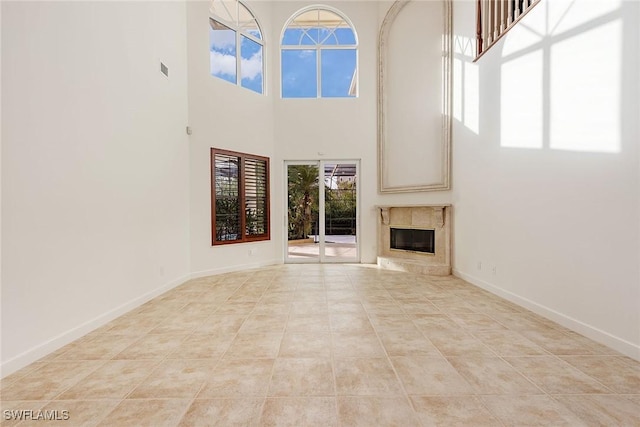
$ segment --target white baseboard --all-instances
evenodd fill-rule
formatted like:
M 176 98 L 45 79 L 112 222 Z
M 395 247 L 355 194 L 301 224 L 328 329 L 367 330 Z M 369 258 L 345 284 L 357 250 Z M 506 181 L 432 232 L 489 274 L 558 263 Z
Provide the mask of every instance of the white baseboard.
M 199 272 L 192 272 L 190 276 L 192 279 L 197 278 L 216 275 L 227 273 L 236 272 L 252 269 L 264 267 L 274 265 L 283 264 L 282 259 L 274 259 L 265 261 L 247 264 L 228 266 L 230 267 L 223 267 L 214 269 L 198 271 Z
M 635 344 L 590 325 L 526 298 L 518 295 L 454 268 L 452 272 L 454 276 L 458 277 L 472 284 L 510 301 L 576 332 L 634 359 L 640 361 L 640 345 Z
M 34 362 L 113 320 L 158 296 L 193 278 L 240 271 L 272 265 L 282 264 L 282 259 L 276 259 L 256 263 L 227 267 L 191 273 L 166 283 L 159 287 L 127 302 L 80 325 L 58 335 L 0 364 L 0 376 L 4 377 Z
M 190 279 L 189 274 L 168 282 L 153 290 L 133 299 L 82 324 L 58 335 L 45 342 L 34 347 L 0 364 L 0 374 L 4 377 L 28 365 L 68 344 L 124 314 L 171 289 L 185 282 Z

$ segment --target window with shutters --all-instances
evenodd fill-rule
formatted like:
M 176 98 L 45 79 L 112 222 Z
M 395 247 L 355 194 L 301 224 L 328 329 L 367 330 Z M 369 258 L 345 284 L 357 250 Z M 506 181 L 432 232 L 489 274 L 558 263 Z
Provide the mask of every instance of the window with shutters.
M 216 245 L 264 240 L 270 240 L 269 215 L 269 158 L 260 156 L 212 148 L 211 153 L 212 205 L 212 244 Z

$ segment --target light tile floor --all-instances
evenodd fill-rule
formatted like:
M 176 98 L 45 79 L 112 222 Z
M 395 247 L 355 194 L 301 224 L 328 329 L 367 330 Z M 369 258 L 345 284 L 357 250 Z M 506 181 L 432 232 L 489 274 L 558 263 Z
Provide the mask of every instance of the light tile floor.
M 622 355 L 454 277 L 431 277 L 381 270 L 365 265 L 284 265 L 193 280 L 165 294 L 1 381 L 2 425 L 43 426 L 49 422 L 12 420 L 10 410 L 33 411 L 30 416 L 68 414 L 69 420 L 50 423 L 67 426 L 176 426 L 220 425 L 225 426 L 528 426 L 640 426 L 640 363 Z
M 307 260 L 307 262 L 312 262 L 319 259 L 320 248 L 318 243 L 310 243 L 297 241 L 293 242 L 289 241 L 287 249 L 287 257 L 292 260 Z M 348 259 L 356 259 L 357 255 L 357 247 L 356 243 L 336 242 L 326 242 L 325 244 L 324 255 L 327 260 Z

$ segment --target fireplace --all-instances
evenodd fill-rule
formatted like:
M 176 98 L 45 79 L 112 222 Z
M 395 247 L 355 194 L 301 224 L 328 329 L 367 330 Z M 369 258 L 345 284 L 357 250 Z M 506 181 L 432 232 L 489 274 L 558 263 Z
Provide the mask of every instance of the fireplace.
M 431 229 L 398 228 L 397 228 L 391 227 L 390 230 L 390 249 L 395 250 L 399 250 L 421 252 L 434 254 L 435 248 L 435 230 Z
M 395 206 L 377 206 L 380 214 L 378 225 L 378 256 L 377 263 L 382 268 L 432 275 L 451 275 L 451 262 L 450 258 L 451 244 L 451 205 L 399 205 Z

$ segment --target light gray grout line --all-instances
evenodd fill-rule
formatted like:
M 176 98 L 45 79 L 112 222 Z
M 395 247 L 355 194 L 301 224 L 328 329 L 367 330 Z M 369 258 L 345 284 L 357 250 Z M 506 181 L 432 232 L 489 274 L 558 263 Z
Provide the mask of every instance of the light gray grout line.
M 264 411 L 267 401 L 269 397 L 269 392 L 275 369 L 275 363 L 279 355 L 287 325 L 289 321 L 293 305 L 292 306 L 292 302 L 289 307 L 289 312 L 287 315 L 287 321 L 284 326 L 282 334 L 280 340 L 280 345 L 278 346 L 278 350 L 274 358 L 266 389 L 264 398 L 260 407 L 258 418 L 256 422 L 259 423 L 261 422 Z M 265 290 L 266 293 L 268 286 Z M 295 297 L 295 289 L 294 292 L 293 290 Z M 297 284 L 296 287 L 297 290 Z
M 560 355 L 554 355 L 561 363 L 567 366 L 571 369 L 576 371 L 586 376 L 594 381 L 609 391 L 609 395 L 613 394 L 617 394 L 617 392 L 607 385 L 602 382 L 597 378 L 596 378 L 585 372 L 579 368 L 574 366 L 560 357 Z
M 49 362 L 43 362 L 40 360 L 48 356 L 43 356 L 43 357 L 22 368 L 15 372 L 0 380 L 6 384 L 0 387 L 0 392 L 4 388 L 12 384 L 17 382 L 39 368 L 35 365 L 37 365 Z M 25 371 L 19 375 L 16 376 L 10 381 L 7 379 L 22 371 Z
M 156 363 L 146 376 L 145 376 L 138 382 L 121 398 L 113 398 L 113 400 L 117 400 L 118 402 L 111 411 L 106 412 L 95 425 L 97 425 L 105 419 L 124 401 L 125 401 L 130 394 L 145 381 L 146 381 L 157 368 L 162 363 L 166 357 L 162 359 L 113 359 L 122 352 L 118 352 L 109 359 L 105 359 L 103 364 L 98 367 L 79 381 L 54 397 L 58 397 L 71 388 L 87 378 L 109 362 L 112 361 L 144 361 L 148 360 Z M 145 334 L 141 335 L 139 339 L 135 341 L 124 349 L 122 351 L 141 340 L 145 336 L 149 335 L 149 331 Z M 80 399 L 72 399 L 75 400 L 82 400 Z
M 502 359 L 502 357 L 490 347 L 483 343 L 481 343 L 490 349 L 492 353 L 494 353 L 499 357 Z M 473 330 L 466 330 L 466 329 L 464 330 L 475 338 L 478 339 L 478 338 L 473 332 Z M 477 400 L 488 410 L 485 405 L 484 402 L 483 403 L 481 399 L 478 399 L 478 395 L 475 395 Z M 374 326 L 374 331 L 376 331 L 376 335 L 378 335 L 378 331 Z M 503 424 L 499 417 L 497 418 L 500 423 Z M 441 351 L 435 346 L 434 346 L 438 351 L 439 352 Z M 420 331 L 423 335 L 424 337 L 424 333 L 420 330 Z M 543 349 L 544 352 L 548 351 L 545 349 Z M 490 411 L 487 412 L 491 413 L 492 415 L 494 414 Z M 369 314 L 368 310 L 367 312 L 366 311 L 367 315 Z M 425 336 L 425 338 L 426 338 L 428 339 L 429 338 Z M 389 358 L 388 355 L 387 353 L 387 358 Z M 518 370 L 515 371 L 519 372 Z M 379 335 L 378 338 L 379 340 Z M 481 339 L 480 341 L 482 342 Z M 385 351 L 386 353 L 386 348 Z M 446 316 L 446 313 L 445 314 Z M 384 349 L 384 346 L 383 347 Z M 445 358 L 446 360 L 446 357 Z M 393 365 L 392 366 L 393 368 Z M 397 376 L 397 373 L 396 374 Z M 402 382 L 401 383 L 402 385 Z
M 620 355 L 614 354 L 601 354 L 597 353 L 599 354 L 584 354 L 587 356 L 591 356 L 610 357 L 620 357 Z M 555 354 L 549 353 L 549 355 L 557 358 L 561 360 L 566 363 L 569 363 L 565 361 L 559 356 L 564 356 L 560 354 Z M 473 336 L 475 337 L 473 338 L 477 338 L 477 335 L 474 334 L 474 330 L 466 330 L 466 332 Z M 590 377 L 592 377 L 587 373 L 586 373 L 579 369 L 574 367 L 573 366 L 569 364 L 571 366 L 574 368 Z M 46 364 L 56 361 L 56 359 L 52 359 L 52 360 L 45 362 L 40 362 L 41 363 Z M 552 395 L 549 393 L 545 393 L 543 394 L 549 395 L 553 397 L 555 395 L 567 395 L 565 394 L 557 394 L 557 393 Z M 112 358 L 110 359 L 104 359 L 104 363 L 106 364 L 109 360 L 115 360 Z M 620 395 L 620 393 L 615 393 L 615 392 L 612 394 L 604 394 L 607 395 Z M 100 368 L 100 366 L 103 366 L 104 364 L 100 365 L 99 365 L 95 368 L 96 370 Z M 519 331 L 510 329 L 512 332 L 519 333 Z M 541 357 L 539 356 L 535 356 L 531 355 L 533 356 L 523 356 L 526 357 Z M 498 357 L 500 357 L 503 361 L 504 359 L 498 353 Z M 594 378 L 593 378 L 596 382 L 600 383 L 601 382 Z M 548 352 L 548 350 L 547 350 L 542 347 L 543 351 Z M 608 389 L 609 388 L 605 385 L 601 383 L 604 387 Z M 377 335 L 377 330 L 374 326 L 374 330 L 376 333 Z M 94 372 L 95 371 L 91 371 L 91 373 L 88 373 L 87 376 Z M 495 351 L 489 347 L 491 350 L 491 351 L 495 353 Z M 43 405 L 44 406 L 47 404 L 46 401 L 45 402 Z M 114 400 L 119 401 L 121 400 L 116 399 L 112 399 Z M 535 344 L 540 347 L 538 344 L 534 342 L 534 344 Z M 149 335 L 148 331 L 145 335 Z M 624 363 L 630 365 L 632 364 L 630 363 Z M 521 356 L 513 356 L 516 357 L 523 357 Z M 99 400 L 106 400 L 104 399 L 96 399 Z M 333 349 L 332 351 L 332 358 L 333 356 Z M 159 364 L 162 362 L 160 361 L 157 363 Z M 23 375 L 28 375 L 28 373 L 26 373 Z M 186 306 L 188 303 L 183 304 Z M 483 312 L 483 314 L 488 314 L 484 312 Z M 387 354 L 387 358 L 389 358 L 389 357 Z M 368 312 L 366 312 L 367 314 L 368 316 Z M 185 336 L 185 338 L 183 340 L 187 338 Z M 570 355 L 568 356 L 572 356 L 574 355 Z M 165 359 L 167 358 L 165 355 Z M 34 362 L 34 363 L 38 363 L 38 362 Z M 134 343 L 137 342 L 136 340 Z M 116 355 L 119 354 L 118 352 Z M 175 310 L 173 309 L 172 309 L 170 310 Z M 173 354 L 171 353 L 170 353 L 168 354 Z M 139 359 L 138 359 L 136 360 L 141 360 Z M 492 412 L 490 411 L 489 411 L 490 413 Z M 380 341 L 379 337 L 378 338 Z M 384 350 L 384 345 L 383 348 Z M 385 351 L 386 353 L 386 348 Z M 335 373 L 334 376 L 335 378 Z
M 50 397 L 49 400 L 53 401 L 62 394 L 67 391 L 74 386 L 78 384 L 96 371 L 101 367 L 105 365 L 110 359 L 97 359 L 103 362 L 98 365 L 93 369 L 91 370 L 85 375 L 78 380 L 72 383 L 67 387 L 60 392 Z M 58 363 L 62 362 L 71 363 L 76 362 L 87 361 L 87 360 L 65 361 L 59 361 L 55 362 L 55 359 L 53 363 Z
M 637 370 L 640 370 L 640 361 L 637 361 L 633 359 L 628 356 L 622 354 L 619 354 L 611 356 L 620 359 L 626 365 Z
M 456 371 L 463 381 L 465 381 L 469 386 L 470 390 L 474 390 L 474 387 L 467 381 L 465 377 L 461 375 L 444 354 L 429 338 L 424 332 L 423 330 L 416 326 L 411 318 L 411 314 L 405 312 L 420 334 L 431 344 L 450 367 Z M 451 318 L 443 310 L 434 304 L 427 298 L 428 303 L 434 306 L 437 310 L 448 318 Z M 478 397 L 478 394 L 474 392 L 475 393 L 468 395 L 473 397 L 477 401 L 484 407 L 485 406 Z M 416 411 L 412 401 L 409 399 L 412 408 L 417 416 L 417 411 Z M 503 426 L 504 424 L 500 419 L 494 416 Z
M 391 367 L 404 395 L 405 399 L 407 403 L 411 409 L 415 419 L 422 425 L 423 424 L 421 419 L 413 404 L 404 384 L 391 360 L 387 350 L 382 341 L 378 332 L 378 330 L 372 321 L 368 311 L 367 311 L 365 307 L 365 312 L 369 321 L 373 328 L 374 332 L 383 351 L 386 357 L 386 361 Z
M 475 399 L 485 411 L 493 417 L 497 422 L 501 424 L 501 426 L 505 427 L 507 426 L 506 421 L 503 421 L 501 417 L 496 413 L 493 412 L 485 402 L 482 398 L 482 395 L 475 394 L 474 397 Z
M 485 346 L 493 353 L 503 362 L 507 364 L 510 367 L 518 374 L 540 391 L 542 395 L 548 394 L 537 384 L 528 377 L 522 374 L 519 370 L 514 367 L 499 354 L 486 344 Z M 506 425 L 505 423 L 498 414 L 493 412 L 490 407 L 486 404 L 482 398 L 484 396 L 488 396 L 490 395 L 476 393 L 476 398 L 480 403 L 483 408 L 504 426 Z M 470 335 L 482 342 L 473 332 L 474 331 L 469 331 Z M 510 397 L 512 394 L 509 394 Z
M 269 391 L 271 387 L 271 383 L 275 369 L 275 360 L 278 359 L 282 346 L 287 327 L 291 317 L 291 313 L 293 305 L 293 301 L 289 305 L 289 307 L 287 315 L 287 319 L 282 329 L 280 341 L 276 354 L 274 358 L 274 361 L 269 378 L 267 386 L 266 397 L 270 396 L 269 395 Z M 294 293 L 296 292 L 294 289 Z M 297 290 L 297 284 L 296 287 Z
M 157 364 L 144 379 L 129 391 L 123 399 L 123 401 L 127 399 L 131 394 L 134 391 L 150 377 L 155 372 L 158 367 L 168 359 L 169 355 L 171 355 L 175 352 L 175 348 L 174 350 L 165 355 L 165 357 L 160 361 Z M 184 417 L 191 406 L 206 383 L 206 381 L 204 381 L 200 388 L 196 391 L 191 399 L 190 399 L 176 425 L 179 425 L 181 421 Z M 194 327 L 190 335 L 186 335 L 180 342 L 181 345 L 187 338 L 193 334 L 197 327 Z M 214 368 L 218 364 L 221 359 L 221 356 L 214 364 Z M 242 284 L 234 289 L 234 294 L 237 290 Z M 174 400 L 174 398 L 168 398 L 166 399 Z M 226 302 L 229 297 L 227 297 L 224 302 Z M 188 303 L 181 307 L 184 308 Z M 215 314 L 215 310 L 211 315 Z M 184 360 L 182 359 L 176 359 L 179 360 Z M 211 285 L 218 284 L 215 283 Z
M 505 357 L 512 357 L 510 356 L 503 356 L 492 350 L 496 354 L 497 358 L 498 358 L 509 366 L 516 372 L 528 381 L 534 386 L 542 392 L 545 396 L 549 396 L 549 393 L 544 390 L 541 385 L 537 384 L 536 382 L 523 372 L 519 369 L 514 366 L 505 359 Z M 548 357 L 547 355 L 543 356 L 537 355 L 524 355 L 522 356 L 512 356 L 515 358 L 525 358 L 544 357 Z M 473 337 L 477 339 L 477 337 L 472 333 Z M 538 345 L 538 347 L 542 347 Z
M 333 390 L 334 407 L 336 420 L 338 427 L 342 426 L 342 422 L 340 418 L 338 399 L 337 385 L 337 381 L 335 365 L 335 358 L 333 341 L 332 324 L 327 295 L 328 290 L 327 290 L 325 282 L 325 298 L 327 302 L 327 320 L 329 332 L 330 349 L 330 358 L 332 374 Z
M 483 408 L 498 422 L 503 426 L 507 424 L 496 414 L 494 414 L 482 399 L 482 395 L 476 392 L 471 384 L 467 380 L 450 362 L 447 356 L 444 355 L 441 351 L 429 338 L 420 328 L 417 328 L 422 335 L 427 339 L 449 365 L 453 369 L 457 372 L 464 381 L 469 385 L 470 389 L 475 391 L 471 395 L 481 406 Z M 447 312 L 443 310 L 436 306 L 439 311 L 448 318 L 455 322 L 455 320 L 450 317 Z M 475 335 L 471 334 L 470 331 L 465 331 L 472 335 L 475 339 L 479 339 Z M 491 352 L 495 354 L 495 353 L 490 347 L 485 345 Z M 465 330 L 466 329 L 461 326 L 461 329 Z
M 220 363 L 224 357 L 231 347 L 238 334 L 240 330 L 251 314 L 255 309 L 257 303 L 256 303 L 250 313 L 246 317 L 238 329 L 235 333 L 234 336 L 226 350 L 221 354 L 213 364 L 211 368 L 212 370 L 216 368 Z M 182 420 L 186 415 L 188 411 L 196 400 L 198 396 L 202 391 L 207 384 L 207 380 L 205 380 L 198 389 L 193 396 L 189 403 L 186 407 L 182 415 L 178 421 L 177 425 L 179 425 Z M 242 287 L 242 285 L 246 283 L 248 279 L 238 285 L 234 290 L 223 302 L 228 302 L 229 298 Z M 211 317 L 215 314 L 215 310 L 208 318 L 207 319 Z M 195 334 L 196 327 L 191 335 Z
M 179 426 L 180 425 L 182 420 L 186 415 L 191 407 L 195 400 L 195 397 L 199 391 L 194 394 L 194 396 L 190 399 L 189 400 L 188 398 L 188 402 L 185 406 L 181 414 L 176 420 L 175 426 Z M 170 399 L 173 400 L 179 400 L 177 399 Z M 187 399 L 183 399 L 186 400 L 187 400 Z
M 119 352 L 106 359 L 79 359 L 75 360 L 59 359 L 70 350 L 64 352 L 48 361 L 39 362 L 37 361 L 31 364 L 41 363 L 44 365 L 52 363 L 68 362 L 69 363 L 83 361 L 100 361 L 103 363 L 97 364 L 95 368 L 91 370 L 79 380 L 72 383 L 57 394 L 46 400 L 49 402 L 54 402 L 58 400 L 57 398 L 84 380 L 111 361 L 126 360 L 124 359 L 113 359 L 119 354 L 127 348 L 143 339 L 143 337 L 149 335 L 152 329 L 141 335 L 135 335 L 139 338 Z M 101 327 L 82 336 L 67 345 L 71 345 L 75 343 L 79 343 L 86 339 L 88 343 L 97 339 L 99 335 L 116 335 L 108 332 L 116 326 L 113 326 L 94 337 L 86 337 Z M 167 356 L 161 360 L 156 361 L 156 366 L 151 370 L 149 374 L 133 387 L 125 396 L 127 396 L 148 378 Z M 140 308 L 143 304 L 112 320 L 113 321 L 129 315 L 139 314 Z M 16 379 L 16 381 L 25 376 L 40 368 L 32 368 L 34 369 L 27 370 L 25 374 Z M 160 295 L 145 303 L 154 301 L 171 291 L 168 291 Z M 125 398 L 115 398 L 120 403 Z M 181 307 L 187 306 L 188 302 L 185 302 Z M 76 401 L 83 399 L 70 399 Z M 185 336 L 181 342 L 185 340 L 187 336 Z M 111 411 L 109 413 L 105 414 L 105 418 Z M 46 402 L 43 407 L 47 404 Z
M 515 332 L 535 345 L 548 354 L 542 355 L 525 355 L 503 356 L 496 353 L 501 359 L 537 387 L 543 391 L 546 395 L 551 396 L 551 393 L 544 390 L 528 376 L 512 365 L 504 357 L 519 358 L 535 358 L 548 357 L 555 358 L 574 369 L 586 375 L 602 386 L 606 389 L 611 391 L 611 393 L 615 393 L 615 391 L 594 377 L 565 361 L 559 356 L 573 356 L 569 355 L 555 354 L 545 348 L 541 345 L 530 340 L 519 332 L 511 330 L 513 332 Z M 584 356 L 581 353 L 579 356 Z M 538 328 L 534 329 L 538 331 Z M 586 354 L 584 355 L 588 356 L 590 355 Z M 497 320 L 498 323 L 502 324 Z M 473 336 L 477 338 L 476 335 Z
M 606 358 L 612 358 L 617 359 L 626 366 L 632 369 L 639 370 L 640 371 L 638 367 L 627 363 L 623 356 L 622 360 L 617 356 L 595 355 L 558 355 L 559 358 L 581 372 L 593 378 L 609 389 L 613 390 L 613 388 L 604 383 L 597 378 L 592 376 L 586 371 L 579 367 L 573 365 L 562 358 L 563 357 L 583 357 Z M 640 395 L 640 388 L 637 393 L 631 393 Z M 614 391 L 615 393 L 620 394 L 626 394 L 624 393 L 619 393 Z
M 565 393 L 559 394 L 561 393 L 555 393 L 553 394 L 548 394 L 548 397 L 552 399 L 556 403 L 566 410 L 573 414 L 579 419 L 581 419 L 580 414 L 579 414 L 568 406 L 561 402 L 557 397 L 566 396 L 574 396 L 589 397 L 594 395 L 605 396 L 617 396 L 610 394 L 590 393 L 574 394 Z

